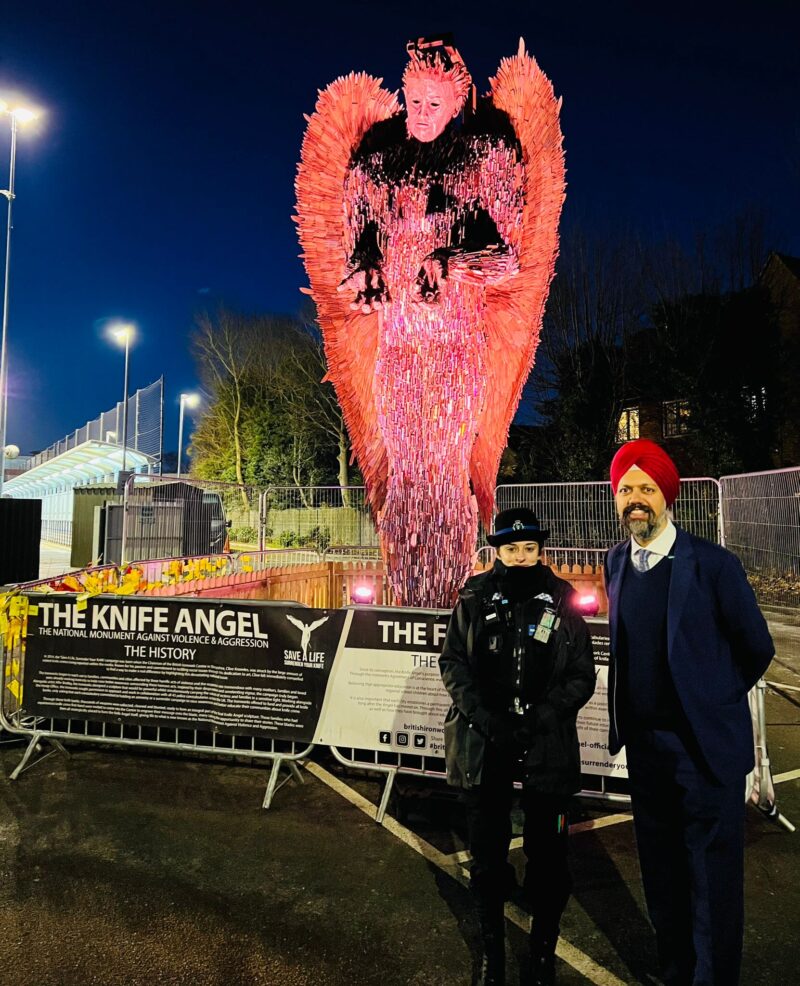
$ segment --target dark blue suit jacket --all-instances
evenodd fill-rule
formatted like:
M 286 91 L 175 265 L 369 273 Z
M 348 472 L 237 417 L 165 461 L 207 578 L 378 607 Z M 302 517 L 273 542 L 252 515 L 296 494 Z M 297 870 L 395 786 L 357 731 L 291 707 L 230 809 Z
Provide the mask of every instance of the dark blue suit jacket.
M 707 765 L 718 779 L 725 782 L 744 777 L 754 764 L 754 744 L 747 694 L 768 667 L 774 653 L 772 640 L 740 561 L 726 549 L 677 528 L 667 608 L 668 661 L 672 677 L 684 711 Z M 616 677 L 614 656 L 618 638 L 620 592 L 630 553 L 630 539 L 610 548 L 605 561 L 605 574 L 609 603 L 611 658 L 609 677 L 610 752 L 617 753 L 625 743 L 626 722 L 620 721 L 622 710 L 616 702 Z M 630 659 L 635 660 L 635 642 L 630 643 Z

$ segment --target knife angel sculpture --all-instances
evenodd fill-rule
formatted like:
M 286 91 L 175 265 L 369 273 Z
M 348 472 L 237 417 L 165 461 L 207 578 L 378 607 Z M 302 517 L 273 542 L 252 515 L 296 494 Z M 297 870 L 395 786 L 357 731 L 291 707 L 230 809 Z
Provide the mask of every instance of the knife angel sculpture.
M 376 521 L 390 586 L 399 606 L 449 607 L 470 571 L 480 516 L 488 526 L 493 512 L 496 475 L 510 425 L 535 356 L 545 304 L 557 254 L 559 218 L 565 189 L 560 110 L 552 85 L 521 42 L 517 55 L 502 60 L 486 96 L 476 100 L 469 72 L 448 37 L 411 42 L 403 83 L 404 105 L 376 79 L 360 72 L 338 79 L 322 92 L 308 121 L 296 183 L 298 232 L 326 349 L 329 377 L 335 388 Z

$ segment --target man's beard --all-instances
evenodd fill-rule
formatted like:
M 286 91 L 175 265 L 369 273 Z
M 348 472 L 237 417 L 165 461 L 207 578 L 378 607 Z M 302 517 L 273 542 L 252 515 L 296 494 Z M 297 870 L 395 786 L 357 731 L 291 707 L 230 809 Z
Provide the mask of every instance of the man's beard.
M 624 530 L 638 540 L 645 541 L 650 541 L 658 531 L 661 518 L 657 518 L 653 511 L 647 505 L 634 503 L 626 507 L 621 518 L 621 523 Z M 634 511 L 644 511 L 647 515 L 647 520 L 630 520 L 630 514 Z

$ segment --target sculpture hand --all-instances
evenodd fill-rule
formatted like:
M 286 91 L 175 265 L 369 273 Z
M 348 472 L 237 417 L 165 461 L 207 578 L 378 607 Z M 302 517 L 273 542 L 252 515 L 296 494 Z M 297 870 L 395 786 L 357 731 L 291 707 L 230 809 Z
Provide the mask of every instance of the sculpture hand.
M 360 310 L 365 314 L 379 310 L 383 304 L 389 301 L 389 294 L 382 273 L 378 267 L 357 268 L 343 280 L 336 290 L 340 292 L 349 292 L 355 295 L 349 306 L 353 311 Z
M 424 303 L 433 304 L 438 302 L 441 290 L 447 277 L 447 263 L 444 257 L 432 254 L 425 258 L 418 274 L 413 288 L 413 292 L 417 300 Z

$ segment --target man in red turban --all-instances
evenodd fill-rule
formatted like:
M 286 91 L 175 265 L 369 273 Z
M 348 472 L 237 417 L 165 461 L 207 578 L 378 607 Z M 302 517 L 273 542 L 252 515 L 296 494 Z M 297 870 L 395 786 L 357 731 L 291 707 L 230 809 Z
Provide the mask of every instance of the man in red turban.
M 611 644 L 609 683 L 610 749 L 613 754 L 626 747 L 635 829 L 647 906 L 656 937 L 664 986 L 736 986 L 739 980 L 743 930 L 743 853 L 745 777 L 754 764 L 753 736 L 747 694 L 766 670 L 774 653 L 770 635 L 739 560 L 724 548 L 683 531 L 673 523 L 668 511 L 679 492 L 679 473 L 667 453 L 652 441 L 638 440 L 623 445 L 613 459 L 610 472 L 618 516 L 629 538 L 609 550 L 605 565 Z

